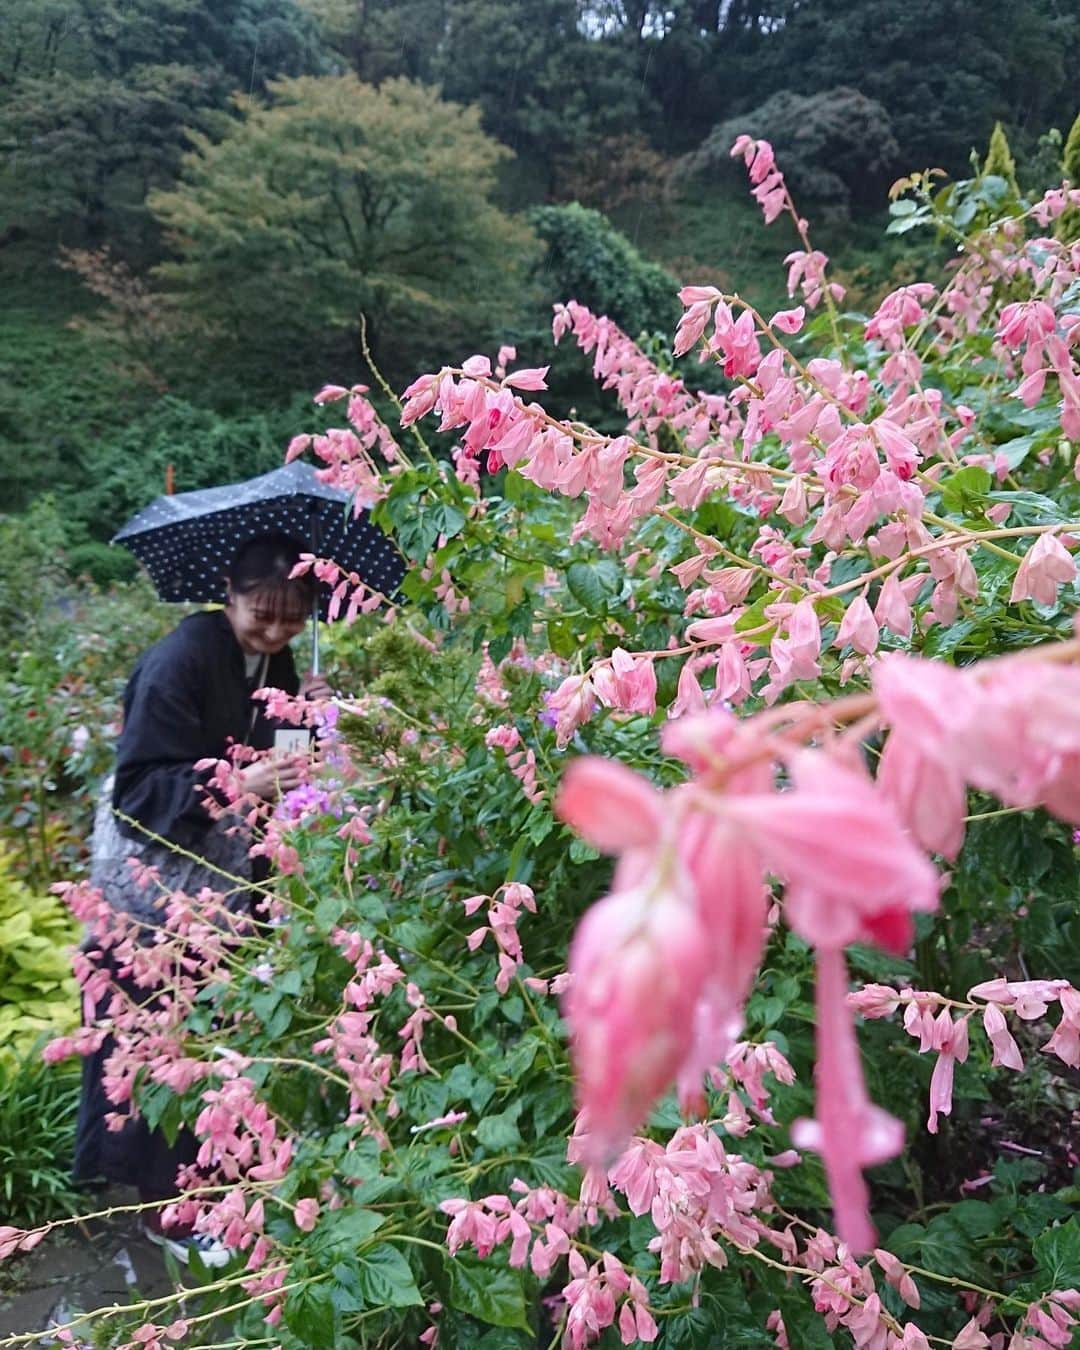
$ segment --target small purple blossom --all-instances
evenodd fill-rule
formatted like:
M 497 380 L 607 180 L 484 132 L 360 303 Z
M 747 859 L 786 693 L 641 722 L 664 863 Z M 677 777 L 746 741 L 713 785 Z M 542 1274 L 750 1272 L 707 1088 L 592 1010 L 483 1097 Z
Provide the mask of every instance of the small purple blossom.
M 310 783 L 305 783 L 291 790 L 283 796 L 275 814 L 280 819 L 292 822 L 299 821 L 312 815 L 324 815 L 329 814 L 339 818 L 342 814 L 341 802 L 335 803 L 327 791 Z

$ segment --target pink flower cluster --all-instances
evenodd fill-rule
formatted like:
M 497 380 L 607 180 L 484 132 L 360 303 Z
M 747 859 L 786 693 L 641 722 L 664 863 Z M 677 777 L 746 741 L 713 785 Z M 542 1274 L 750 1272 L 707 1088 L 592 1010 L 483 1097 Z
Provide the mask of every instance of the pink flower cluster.
M 487 924 L 474 930 L 468 935 L 467 944 L 470 951 L 476 951 L 489 934 L 493 937 L 498 953 L 498 972 L 494 981 L 499 994 L 506 994 L 512 981 L 524 960 L 523 950 L 517 926 L 524 909 L 534 914 L 538 911 L 532 887 L 520 882 L 510 882 L 499 888 L 494 897 L 476 895 L 463 900 L 465 914 L 470 917 L 487 904 Z
M 398 965 L 359 933 L 337 929 L 332 938 L 345 959 L 353 968 L 352 976 L 345 985 L 344 1000 L 351 1009 L 340 1013 L 331 1024 L 327 1035 L 313 1044 L 312 1051 L 318 1055 L 329 1053 L 349 1084 L 350 1124 L 366 1121 L 373 1105 L 386 1097 L 393 1072 L 392 1057 L 382 1050 L 379 1040 L 371 1032 L 377 1010 L 374 1002 L 390 993 L 405 977 Z M 414 1059 L 417 1054 L 423 1022 L 412 1026 L 406 1040 L 412 1042 Z
M 485 744 L 488 749 L 498 748 L 504 752 L 507 765 L 516 778 L 521 782 L 524 795 L 534 805 L 544 801 L 544 794 L 537 781 L 537 764 L 535 752 L 531 746 L 523 747 L 520 734 L 512 724 L 504 723 L 490 728 L 485 734 Z
M 315 397 L 316 404 L 322 405 L 347 399 L 347 416 L 351 428 L 332 428 L 322 435 L 301 434 L 293 437 L 288 446 L 285 462 L 289 463 L 309 449 L 329 467 L 317 471 L 318 479 L 351 494 L 355 514 L 370 508 L 386 495 L 387 487 L 382 475 L 382 467 L 374 457 L 376 452 L 392 474 L 399 472 L 404 465 L 400 449 L 388 427 L 380 418 L 367 398 L 368 386 L 356 383 L 350 389 L 334 385 L 324 386 Z
M 949 999 L 937 993 L 872 984 L 848 994 L 848 1003 L 867 1019 L 886 1018 L 902 1006 L 905 1031 L 919 1041 L 919 1053 L 936 1052 L 937 1056 L 931 1082 L 928 1131 L 937 1133 L 939 1114 L 951 1115 L 954 1066 L 967 1060 L 969 1049 L 969 1024 L 981 1010 L 983 1029 L 992 1049 L 992 1066 L 1021 1071 L 1025 1065 L 1021 1051 L 1009 1028 L 1006 1012 L 1028 1023 L 1043 1020 L 1054 1002 L 1060 1005 L 1060 1018 L 1049 1040 L 1041 1048 L 1045 1053 L 1054 1054 L 1072 1069 L 1080 1068 L 1080 993 L 1065 980 L 1033 980 L 1012 982 L 999 978 L 972 987 L 965 1002 Z
M 1080 764 L 1080 668 L 1050 659 L 1052 648 L 1036 655 L 1001 659 L 963 670 L 894 653 L 878 662 L 873 671 L 873 684 L 883 723 L 892 727 L 879 766 L 878 785 L 914 837 L 928 850 L 954 858 L 963 840 L 968 785 L 992 794 L 1007 805 L 1028 809 L 1041 804 L 1061 819 L 1080 826 L 1077 768 Z
M 904 950 L 910 941 L 912 912 L 937 907 L 936 872 L 906 836 L 896 815 L 860 769 L 835 757 L 785 749 L 748 723 L 715 710 L 667 724 L 664 748 L 684 760 L 695 774 L 690 783 L 662 795 L 643 778 L 612 762 L 586 758 L 573 761 L 564 778 L 556 809 L 594 846 L 620 856 L 611 894 L 589 910 L 573 940 L 569 965 L 573 980 L 566 998 L 580 1102 L 590 1125 L 589 1161 L 610 1160 L 659 1094 L 676 1078 L 685 1101 L 700 1099 L 702 1077 L 723 1060 L 738 1035 L 742 1005 L 756 972 L 766 931 L 766 872 L 784 878 L 787 922 L 819 950 L 819 1119 L 803 1131 L 802 1144 L 824 1153 L 842 1234 L 855 1248 L 871 1246 L 860 1167 L 893 1156 L 900 1146 L 899 1128 L 867 1103 L 847 1005 L 841 947 L 857 939 Z M 781 760 L 793 783 L 787 791 L 774 791 L 772 766 Z
M 565 1343 L 577 1350 L 590 1344 L 607 1328 L 616 1324 L 623 1344 L 654 1341 L 658 1334 L 644 1285 L 612 1253 L 604 1251 L 590 1267 L 573 1240 L 584 1226 L 595 1226 L 599 1219 L 597 1207 L 574 1201 L 550 1188 L 531 1189 L 516 1179 L 511 1189 L 522 1197 L 515 1201 L 504 1195 L 489 1195 L 475 1202 L 457 1198 L 441 1202 L 440 1209 L 451 1217 L 446 1240 L 451 1255 L 468 1243 L 483 1257 L 508 1240 L 510 1267 L 528 1266 L 542 1280 L 547 1280 L 559 1259 L 567 1258 L 570 1278 L 560 1293 L 565 1312 Z M 605 1213 L 615 1213 L 609 1201 L 604 1201 Z

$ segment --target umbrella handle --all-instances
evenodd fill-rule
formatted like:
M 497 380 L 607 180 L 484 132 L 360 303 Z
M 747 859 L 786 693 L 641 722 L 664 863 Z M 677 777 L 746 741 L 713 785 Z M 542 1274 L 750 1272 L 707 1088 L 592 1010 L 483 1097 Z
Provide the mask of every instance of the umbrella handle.
M 319 586 L 317 582 L 314 592 L 312 603 L 312 642 L 311 671 L 313 676 L 320 675 L 319 629 L 320 613 Z M 312 510 L 310 518 L 310 537 L 312 552 L 318 557 L 320 542 L 320 520 L 317 510 Z

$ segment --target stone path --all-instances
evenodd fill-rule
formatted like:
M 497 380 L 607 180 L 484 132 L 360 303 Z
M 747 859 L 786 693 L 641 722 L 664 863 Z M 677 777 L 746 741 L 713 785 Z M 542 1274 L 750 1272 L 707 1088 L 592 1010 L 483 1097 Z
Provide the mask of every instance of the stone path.
M 44 1240 L 33 1252 L 0 1265 L 0 1340 L 20 1332 L 46 1331 L 50 1327 L 64 1324 L 80 1311 L 169 1293 L 173 1287 L 160 1250 L 144 1237 L 137 1214 L 122 1214 L 89 1225 L 65 1227 Z M 103 1209 L 136 1201 L 135 1191 L 116 1187 L 95 1201 L 95 1208 Z

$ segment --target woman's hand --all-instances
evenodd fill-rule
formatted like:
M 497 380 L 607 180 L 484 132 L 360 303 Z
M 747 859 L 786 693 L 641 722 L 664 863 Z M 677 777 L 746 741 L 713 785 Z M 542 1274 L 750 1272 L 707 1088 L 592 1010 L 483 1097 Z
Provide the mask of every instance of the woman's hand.
M 300 785 L 307 775 L 310 757 L 302 753 L 278 758 L 266 757 L 244 767 L 240 772 L 246 791 L 266 800 L 272 800 L 281 793 L 287 792 Z
M 331 698 L 332 692 L 329 685 L 323 676 L 314 674 L 308 670 L 301 679 L 299 689 L 300 696 L 310 699 L 318 699 Z

